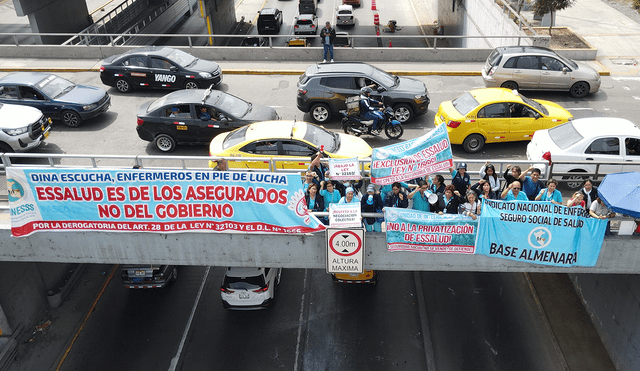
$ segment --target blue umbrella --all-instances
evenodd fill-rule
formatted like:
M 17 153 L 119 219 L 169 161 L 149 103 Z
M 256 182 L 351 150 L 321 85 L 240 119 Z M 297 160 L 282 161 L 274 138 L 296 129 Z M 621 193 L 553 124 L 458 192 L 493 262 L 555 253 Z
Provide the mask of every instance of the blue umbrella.
M 599 196 L 603 201 L 605 205 L 615 212 L 631 216 L 636 218 L 640 218 L 640 172 L 626 172 L 622 173 L 613 173 L 606 176 L 597 190 Z

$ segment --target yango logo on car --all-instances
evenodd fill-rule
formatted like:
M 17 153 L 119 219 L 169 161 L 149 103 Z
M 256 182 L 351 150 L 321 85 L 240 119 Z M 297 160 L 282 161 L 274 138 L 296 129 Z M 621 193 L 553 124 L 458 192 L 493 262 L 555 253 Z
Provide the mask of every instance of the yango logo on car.
M 158 82 L 169 82 L 174 83 L 176 80 L 176 75 L 170 75 L 160 74 L 156 74 L 155 77 L 155 81 Z

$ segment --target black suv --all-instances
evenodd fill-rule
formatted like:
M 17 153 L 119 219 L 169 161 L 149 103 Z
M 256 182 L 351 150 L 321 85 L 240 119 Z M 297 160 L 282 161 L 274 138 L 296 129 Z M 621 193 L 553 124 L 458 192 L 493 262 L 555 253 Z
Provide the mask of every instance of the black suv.
M 257 22 L 257 29 L 259 34 L 272 33 L 279 33 L 281 26 L 283 22 L 283 17 L 282 13 L 279 9 L 275 8 L 266 8 L 259 11 L 259 14 Z
M 416 115 L 421 115 L 427 112 L 430 101 L 429 95 L 425 84 L 414 79 L 392 75 L 366 63 L 348 62 L 343 63 L 319 64 L 309 66 L 298 82 L 297 107 L 304 112 L 310 112 L 314 122 L 321 124 L 327 122 L 333 114 L 346 109 L 345 99 L 360 94 L 360 89 L 365 86 L 370 86 L 374 91 L 372 98 L 379 100 L 383 100 L 385 104 L 393 108 L 397 120 L 403 123 L 409 121 Z

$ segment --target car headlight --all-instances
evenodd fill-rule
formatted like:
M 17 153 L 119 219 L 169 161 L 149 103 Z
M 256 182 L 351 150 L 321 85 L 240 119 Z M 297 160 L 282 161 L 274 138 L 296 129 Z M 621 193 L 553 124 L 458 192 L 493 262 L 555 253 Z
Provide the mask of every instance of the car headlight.
M 91 105 L 86 105 L 82 107 L 84 111 L 85 110 L 86 111 L 94 109 L 97 105 L 98 104 L 89 104 Z
M 28 125 L 27 127 L 23 127 L 14 129 L 3 129 L 3 131 L 7 134 L 11 136 L 15 136 L 18 135 L 28 132 Z
M 208 79 L 212 77 L 211 73 L 204 72 L 200 72 L 199 75 L 203 78 Z
M 426 95 L 415 95 L 415 99 L 419 101 L 423 101 L 426 100 Z

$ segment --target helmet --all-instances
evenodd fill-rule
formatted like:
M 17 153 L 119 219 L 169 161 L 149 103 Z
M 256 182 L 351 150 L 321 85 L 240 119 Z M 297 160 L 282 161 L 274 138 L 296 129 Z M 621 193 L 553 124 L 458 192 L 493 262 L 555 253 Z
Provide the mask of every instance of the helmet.
M 458 164 L 457 169 L 463 169 L 467 170 L 467 164 L 464 162 L 462 162 Z
M 361 89 L 361 93 L 368 96 L 369 95 L 372 93 L 373 93 L 373 91 L 370 87 L 366 86 L 362 88 Z

